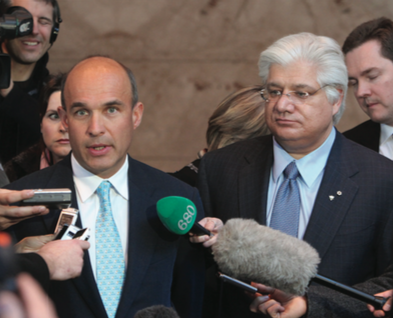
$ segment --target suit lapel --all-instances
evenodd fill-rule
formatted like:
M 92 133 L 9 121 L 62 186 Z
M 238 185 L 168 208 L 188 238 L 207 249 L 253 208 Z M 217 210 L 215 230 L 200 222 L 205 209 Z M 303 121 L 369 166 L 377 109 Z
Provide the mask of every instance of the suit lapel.
M 259 147 L 255 147 L 255 151 L 246 155 L 239 170 L 238 181 L 238 194 L 240 217 L 250 219 L 254 219 L 261 224 L 266 225 L 266 214 L 267 196 L 270 172 L 273 161 L 273 146 L 272 137 L 270 136 L 262 139 L 263 141 Z
M 315 201 L 312 213 L 304 236 L 304 240 L 311 244 L 318 252 L 321 258 L 325 255 L 349 209 L 358 191 L 358 186 L 350 178 L 358 172 L 358 168 L 354 166 L 350 158 L 350 143 L 337 132 L 336 140 L 333 146 L 326 165 L 323 179 Z

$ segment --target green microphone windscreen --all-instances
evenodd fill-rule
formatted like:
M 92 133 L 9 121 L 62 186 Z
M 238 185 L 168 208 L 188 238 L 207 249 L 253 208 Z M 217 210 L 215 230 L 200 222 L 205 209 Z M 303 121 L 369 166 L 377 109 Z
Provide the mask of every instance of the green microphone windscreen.
M 183 235 L 189 232 L 194 224 L 196 219 L 197 211 L 196 207 L 192 201 L 186 198 L 177 196 L 169 196 L 163 198 L 158 201 L 156 205 L 157 209 L 157 213 L 162 223 L 172 232 L 179 235 Z

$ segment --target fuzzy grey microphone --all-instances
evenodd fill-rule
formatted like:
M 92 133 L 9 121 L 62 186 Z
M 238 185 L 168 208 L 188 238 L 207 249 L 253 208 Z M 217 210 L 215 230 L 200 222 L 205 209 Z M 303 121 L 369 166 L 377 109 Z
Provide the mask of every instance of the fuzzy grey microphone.
M 320 261 L 317 251 L 307 243 L 279 231 L 259 224 L 255 220 L 235 219 L 230 219 L 220 231 L 216 242 L 212 247 L 214 258 L 220 268 L 224 273 L 241 280 L 249 280 L 265 284 L 279 289 L 285 292 L 296 295 L 304 295 L 305 292 L 311 278 L 317 274 L 317 267 Z
M 309 244 L 292 236 L 259 224 L 255 220 L 237 219 L 232 219 L 227 221 L 225 225 L 220 231 L 216 242 L 212 247 L 214 258 L 221 271 L 240 280 L 247 280 L 265 284 L 293 295 L 304 295 L 311 280 L 349 296 L 370 304 L 379 309 L 386 303 L 387 298 L 373 296 L 325 277 L 316 273 L 320 259 L 317 251 Z

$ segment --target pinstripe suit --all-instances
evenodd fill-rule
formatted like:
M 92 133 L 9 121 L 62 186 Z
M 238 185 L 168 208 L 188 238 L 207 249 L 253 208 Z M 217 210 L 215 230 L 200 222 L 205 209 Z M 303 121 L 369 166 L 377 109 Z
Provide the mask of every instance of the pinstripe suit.
M 393 246 L 392 232 L 393 228 L 393 162 L 348 140 L 338 132 L 326 165 L 324 174 L 304 237 L 319 253 L 322 261 L 319 267 L 320 274 L 350 285 L 356 284 L 381 274 L 392 258 Z M 199 188 L 206 214 L 220 218 L 224 221 L 234 217 L 251 218 L 262 224 L 266 224 L 266 213 L 268 182 L 273 161 L 273 145 L 271 136 L 265 136 L 235 144 L 207 154 L 203 157 L 199 172 Z M 248 308 L 250 300 L 237 290 L 226 285 L 224 295 L 224 317 L 253 317 Z M 337 195 L 339 190 L 343 195 Z M 331 201 L 329 196 L 335 196 Z

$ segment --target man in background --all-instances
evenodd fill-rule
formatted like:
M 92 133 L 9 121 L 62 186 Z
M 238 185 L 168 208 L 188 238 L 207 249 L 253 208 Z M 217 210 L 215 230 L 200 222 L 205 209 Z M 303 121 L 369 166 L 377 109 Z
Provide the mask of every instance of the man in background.
M 349 86 L 352 88 L 360 107 L 371 119 L 344 133 L 346 137 L 366 147 L 378 152 L 388 158 L 393 160 L 393 45 L 393 21 L 383 17 L 378 19 L 372 20 L 364 23 L 355 28 L 349 35 L 345 41 L 342 49 L 345 55 L 345 59 L 348 70 Z

